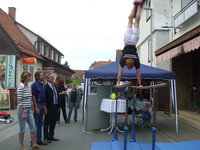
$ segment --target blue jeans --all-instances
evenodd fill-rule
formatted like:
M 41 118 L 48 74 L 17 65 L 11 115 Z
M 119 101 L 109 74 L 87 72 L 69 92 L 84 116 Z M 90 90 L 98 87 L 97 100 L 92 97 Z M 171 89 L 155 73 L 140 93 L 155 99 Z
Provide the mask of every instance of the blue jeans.
M 18 118 L 19 124 L 19 133 L 25 133 L 25 129 L 26 123 L 27 122 L 29 126 L 30 132 L 36 132 L 36 128 L 34 119 L 32 109 L 30 108 L 24 108 L 24 111 L 27 117 L 28 118 L 24 119 L 22 118 L 22 114 L 19 109 L 18 107 L 16 110 Z
M 35 122 L 37 129 L 36 137 L 36 141 L 39 142 L 42 140 L 42 132 L 43 120 L 44 112 L 44 108 L 43 104 L 38 104 L 38 109 L 39 107 L 40 113 L 38 114 L 36 114 L 36 111 L 34 114 Z
M 77 104 L 72 102 L 70 102 L 69 106 L 69 110 L 68 119 L 70 122 L 71 115 L 74 107 L 74 121 L 78 120 L 77 119 Z

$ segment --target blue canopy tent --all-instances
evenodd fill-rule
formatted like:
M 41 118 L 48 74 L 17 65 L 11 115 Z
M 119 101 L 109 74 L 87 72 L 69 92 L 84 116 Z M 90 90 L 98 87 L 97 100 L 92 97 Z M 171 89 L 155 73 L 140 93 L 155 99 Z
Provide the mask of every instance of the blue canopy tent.
M 176 119 L 176 131 L 178 135 L 178 122 L 177 107 L 176 90 L 175 73 L 173 72 L 168 71 L 160 69 L 153 67 L 148 66 L 143 64 L 142 63 L 140 67 L 142 79 L 157 80 L 166 80 L 170 82 L 171 89 L 172 101 L 175 113 Z M 91 80 L 117 80 L 118 71 L 119 67 L 119 62 L 116 62 L 106 65 L 93 69 L 89 70 L 85 72 L 85 87 L 84 99 L 85 105 L 87 101 L 88 89 L 88 84 L 90 81 Z M 137 79 L 137 77 L 135 67 L 129 71 L 125 66 L 124 71 L 122 76 L 122 80 L 130 80 Z
M 116 62 L 106 65 L 93 69 L 89 70 L 85 72 L 85 78 L 88 79 L 117 79 L 119 64 L 119 62 Z M 141 70 L 142 79 L 153 79 L 170 80 L 174 80 L 175 78 L 175 74 L 172 72 L 156 68 L 141 64 L 140 68 Z M 126 80 L 131 79 L 135 79 L 137 78 L 136 73 L 135 66 L 133 69 L 129 70 L 125 67 L 122 77 L 122 79 Z

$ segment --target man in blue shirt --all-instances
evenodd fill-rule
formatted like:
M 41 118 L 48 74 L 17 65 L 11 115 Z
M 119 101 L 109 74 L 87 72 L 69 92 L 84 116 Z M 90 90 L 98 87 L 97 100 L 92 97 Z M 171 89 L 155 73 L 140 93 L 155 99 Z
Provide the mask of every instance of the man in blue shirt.
M 35 122 L 37 129 L 36 140 L 38 145 L 47 145 L 47 143 L 46 141 L 42 141 L 42 134 L 43 118 L 44 114 L 47 114 L 47 111 L 45 99 L 45 89 L 43 85 L 44 77 L 44 73 L 40 71 L 37 71 L 35 74 L 35 82 L 31 85 L 31 89 L 33 98 L 34 107 L 35 109 L 34 114 Z

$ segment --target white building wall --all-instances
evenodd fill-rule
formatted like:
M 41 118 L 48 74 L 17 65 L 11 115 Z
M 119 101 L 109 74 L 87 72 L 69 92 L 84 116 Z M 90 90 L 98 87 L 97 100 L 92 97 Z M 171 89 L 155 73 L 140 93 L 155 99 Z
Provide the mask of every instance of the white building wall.
M 181 25 L 181 29 L 176 29 L 175 33 L 173 28 L 163 28 L 163 26 L 169 26 L 173 27 L 174 25 L 174 21 L 173 17 L 180 11 L 181 11 L 181 0 L 151 0 L 152 16 L 151 21 L 150 19 L 147 23 L 146 18 L 146 12 L 145 8 L 143 8 L 140 25 L 140 39 L 138 43 L 137 47 L 140 51 L 140 62 L 143 64 L 149 65 L 155 67 L 160 67 L 167 70 L 172 70 L 171 65 L 171 61 L 168 61 L 162 64 L 156 65 L 156 62 L 155 51 L 166 45 L 194 28 L 200 25 L 200 6 L 198 6 L 198 14 L 195 15 Z M 152 63 L 148 62 L 148 41 L 151 37 L 151 33 L 152 33 L 153 55 L 153 61 Z M 152 24 L 151 23 L 152 20 Z
M 159 64 L 158 63 L 156 67 L 158 67 L 158 68 L 170 71 L 172 71 L 172 69 L 170 68 L 172 68 L 171 64 L 171 60 L 168 60 L 163 62 Z
M 169 42 L 171 42 L 176 39 L 180 37 L 186 33 L 190 31 L 196 27 L 200 25 L 200 8 L 198 5 L 198 13 L 193 16 L 182 24 L 180 27 L 180 29 L 175 29 L 171 28 L 169 34 Z M 181 0 L 170 0 L 171 4 L 169 2 L 169 4 L 171 7 L 171 18 L 169 15 L 169 21 L 171 24 L 169 23 L 169 26 L 174 26 L 174 21 L 173 17 L 179 12 L 180 12 L 182 8 L 181 7 Z M 171 60 L 169 60 L 156 65 L 158 66 L 157 67 L 168 70 L 172 71 Z M 167 43 L 162 46 L 167 45 Z
M 27 36 L 30 42 L 31 42 L 34 47 L 35 45 L 36 40 L 37 42 L 37 36 L 33 33 L 29 31 L 20 25 L 18 23 L 17 25 L 21 31 L 25 34 L 26 38 Z
M 20 82 L 22 72 L 24 72 L 23 67 L 27 64 L 22 64 L 22 58 L 18 60 L 16 64 L 17 67 L 16 72 L 17 70 L 16 75 L 16 85 L 18 86 Z M 33 72 L 32 77 L 33 77 L 33 81 L 30 81 L 29 84 L 30 85 L 35 81 L 35 77 L 34 76 L 35 72 L 39 71 L 40 69 L 42 72 L 42 62 L 38 60 L 37 60 L 36 64 L 31 65 L 27 65 L 28 71 L 29 73 L 30 71 L 30 66 L 34 67 L 33 68 Z
M 182 24 L 180 27 L 180 29 L 176 29 L 176 33 L 173 32 L 173 40 L 174 40 L 186 33 L 198 26 L 200 25 L 200 6 L 198 6 L 198 13 L 193 16 Z M 175 2 L 174 0 L 172 4 L 173 8 L 173 14 L 171 15 L 175 16 L 180 10 L 181 12 L 181 0 L 176 0 Z
M 169 30 L 163 29 L 162 26 L 166 26 L 167 24 L 171 24 L 170 20 L 171 14 L 171 6 L 169 5 L 171 0 L 159 1 L 161 0 L 151 0 L 152 16 L 153 17 L 149 20 L 148 21 L 146 20 L 147 16 L 146 14 L 148 10 L 144 8 L 143 9 L 140 24 L 140 39 L 137 46 L 140 50 L 140 61 L 143 65 L 144 64 L 155 67 L 156 66 L 156 62 L 155 51 L 169 42 L 170 35 L 169 34 Z M 151 38 L 151 34 L 152 36 L 152 51 L 153 61 L 151 62 L 148 61 L 148 52 L 149 46 L 148 42 Z

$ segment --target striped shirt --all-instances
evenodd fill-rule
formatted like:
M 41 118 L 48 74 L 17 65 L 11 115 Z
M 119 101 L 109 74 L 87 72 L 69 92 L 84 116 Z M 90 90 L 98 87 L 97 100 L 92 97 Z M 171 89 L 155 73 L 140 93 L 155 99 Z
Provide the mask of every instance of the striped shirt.
M 19 106 L 28 107 L 32 107 L 33 105 L 31 90 L 32 89 L 28 86 L 26 86 L 22 83 L 21 82 L 17 90 L 17 96 L 18 108 Z

